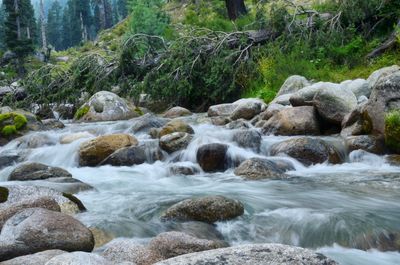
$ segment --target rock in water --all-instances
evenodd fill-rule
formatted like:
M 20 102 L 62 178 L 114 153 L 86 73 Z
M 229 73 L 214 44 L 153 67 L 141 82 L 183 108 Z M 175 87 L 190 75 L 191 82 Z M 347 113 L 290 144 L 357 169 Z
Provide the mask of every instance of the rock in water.
M 193 136 L 187 133 L 181 132 L 178 132 L 170 134 L 161 137 L 160 140 L 160 145 L 161 149 L 165 150 L 166 152 L 171 153 L 181 150 L 187 147 L 190 143 L 193 138 Z
M 142 164 L 146 162 L 146 154 L 144 148 L 141 146 L 130 146 L 132 147 L 127 147 L 119 149 L 106 158 L 106 159 L 99 164 L 103 165 L 122 166 L 129 166 Z
M 164 113 L 163 117 L 168 118 L 175 118 L 179 117 L 192 115 L 192 114 L 188 109 L 181 107 L 177 106 L 179 107 L 174 107 L 170 109 L 165 113 Z
M 305 165 L 319 164 L 328 161 L 331 163 L 336 164 L 341 163 L 342 161 L 341 157 L 335 148 L 324 141 L 320 139 L 316 139 L 307 137 L 301 137 L 303 138 L 290 139 L 274 145 L 271 148 L 271 155 L 277 155 L 282 154 L 287 155 L 296 159 Z
M 227 169 L 228 165 L 228 158 L 227 154 L 228 146 L 223 144 L 213 143 L 215 144 L 210 144 L 204 145 L 199 148 L 197 152 L 197 161 L 201 167 L 204 171 L 209 172 L 223 171 Z
M 107 135 L 101 136 L 84 143 L 80 146 L 79 155 L 79 162 L 80 166 L 97 166 L 105 159 L 110 155 L 119 149 L 126 147 L 133 146 L 137 146 L 138 142 L 136 138 L 130 135 L 126 134 L 113 134 L 111 135 Z
M 243 245 L 227 248 L 212 250 L 180 256 L 156 263 L 155 265 L 219 265 L 223 264 L 230 265 L 337 265 L 336 262 L 322 255 L 306 249 L 296 247 L 277 244 L 263 244 L 259 245 Z
M 92 234 L 88 228 L 71 216 L 61 213 L 38 208 L 30 208 L 22 211 L 10 218 L 4 225 L 0 235 L 0 261 L 24 255 L 31 254 L 45 250 L 58 249 L 68 251 L 84 251 L 89 252 L 93 250 L 94 244 L 94 239 Z
M 133 121 L 133 125 L 130 130 L 133 133 L 146 133 L 150 131 L 150 129 L 155 128 L 160 128 L 164 126 L 168 121 L 168 119 L 161 118 L 149 113 L 138 118 L 131 120 Z
M 256 130 L 241 130 L 234 133 L 233 139 L 240 147 L 245 148 L 249 148 L 255 150 L 255 151 L 259 151 L 262 139 L 261 133 L 260 133 Z
M 9 260 L 5 261 L 0 264 L 4 265 L 44 265 L 51 259 L 56 256 L 66 253 L 65 251 L 59 250 L 46 250 L 48 251 L 39 252 L 34 254 L 22 256 Z
M 219 221 L 223 221 L 232 219 L 242 215 L 244 212 L 244 207 L 242 203 L 236 200 L 231 199 L 221 196 L 207 196 L 199 198 L 192 199 L 188 199 L 178 203 L 169 208 L 162 216 L 161 218 L 165 220 L 192 221 L 200 221 L 209 223 L 213 223 Z
M 26 163 L 19 166 L 11 172 L 10 176 L 9 176 L 8 180 L 13 181 L 41 180 L 45 179 L 54 178 L 72 178 L 72 175 L 67 171 L 61 168 L 48 166 L 40 163 Z
M 265 124 L 262 129 L 263 134 L 270 134 L 290 136 L 291 135 L 320 135 L 320 128 L 319 123 L 317 118 L 317 114 L 314 107 L 308 106 L 304 106 L 302 107 L 286 108 L 281 110 L 271 117 Z
M 161 130 L 159 134 L 159 137 L 163 137 L 163 136 L 177 132 L 181 132 L 190 134 L 194 134 L 194 131 L 192 127 L 182 120 L 176 119 L 167 123 Z
M 261 158 L 252 158 L 245 161 L 235 170 L 235 174 L 249 180 L 272 179 L 282 179 L 288 177 L 284 173 L 289 170 L 293 170 L 295 168 L 288 163 L 280 162 L 276 162 L 272 160 Z
M 56 256 L 47 262 L 46 265 L 111 265 L 111 262 L 100 256 L 96 254 L 83 252 L 74 252 L 70 253 L 66 253 Z
M 131 104 L 126 101 L 115 94 L 111 92 L 105 91 L 100 91 L 92 96 L 77 112 L 75 115 L 75 119 L 82 121 L 106 121 L 125 120 L 140 116 L 135 111 L 135 107 Z

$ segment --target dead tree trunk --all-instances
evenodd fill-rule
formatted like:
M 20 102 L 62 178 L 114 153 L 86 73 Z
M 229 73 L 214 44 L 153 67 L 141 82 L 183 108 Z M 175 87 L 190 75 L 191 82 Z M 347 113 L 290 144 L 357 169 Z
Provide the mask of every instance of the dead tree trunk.
M 44 52 L 47 48 L 47 44 L 46 29 L 45 14 L 44 9 L 43 0 L 40 0 L 40 12 L 41 28 L 42 44 L 42 48 Z
M 245 5 L 244 0 L 225 0 L 228 14 L 230 20 L 234 21 L 235 20 L 239 17 L 243 15 L 247 14 L 247 9 Z

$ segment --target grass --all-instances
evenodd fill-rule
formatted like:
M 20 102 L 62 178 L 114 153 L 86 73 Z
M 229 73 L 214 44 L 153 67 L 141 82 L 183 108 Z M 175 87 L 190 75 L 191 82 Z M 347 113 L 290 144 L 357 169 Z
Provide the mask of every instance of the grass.
M 394 110 L 386 114 L 385 121 L 385 142 L 388 147 L 394 151 L 400 151 L 400 110 Z

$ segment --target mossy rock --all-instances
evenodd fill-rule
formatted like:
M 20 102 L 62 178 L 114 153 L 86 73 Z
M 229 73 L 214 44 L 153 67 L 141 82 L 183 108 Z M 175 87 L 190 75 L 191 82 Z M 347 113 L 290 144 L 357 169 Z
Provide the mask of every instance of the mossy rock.
M 0 128 L 2 136 L 9 138 L 10 137 L 19 133 L 17 132 L 25 128 L 28 122 L 26 116 L 20 113 L 14 112 L 10 112 L 8 113 L 0 114 Z
M 85 105 L 78 109 L 74 116 L 74 119 L 77 120 L 81 119 L 84 116 L 89 112 L 90 108 L 89 106 Z
M 400 110 L 395 110 L 386 114 L 385 119 L 385 143 L 388 148 L 395 152 L 400 153 Z

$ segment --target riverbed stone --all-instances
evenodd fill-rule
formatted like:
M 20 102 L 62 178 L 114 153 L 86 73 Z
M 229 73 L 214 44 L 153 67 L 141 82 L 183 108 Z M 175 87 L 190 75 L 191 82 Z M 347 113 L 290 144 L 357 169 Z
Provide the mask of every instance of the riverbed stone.
M 181 132 L 190 134 L 194 134 L 194 130 L 193 129 L 190 125 L 183 121 L 179 119 L 175 119 L 169 122 L 160 130 L 159 135 L 160 138 L 166 135 L 177 132 Z
M 164 126 L 169 120 L 164 118 L 158 117 L 156 115 L 149 113 L 146 114 L 138 118 L 132 120 L 133 124 L 130 130 L 133 133 L 147 133 L 153 128 L 160 128 Z
M 124 262 L 131 262 L 137 265 L 149 265 L 161 260 L 161 258 L 154 253 L 150 251 L 147 247 L 140 244 L 135 240 L 131 239 L 119 238 L 112 241 L 105 246 L 105 250 L 100 254 L 107 259 L 117 264 Z
M 194 166 L 176 164 L 172 164 L 174 165 L 169 166 L 169 170 L 172 175 L 194 175 L 200 172 L 199 168 L 193 165 Z
M 290 98 L 290 101 L 291 105 L 295 107 L 300 106 L 312 106 L 314 105 L 313 101 L 314 97 L 319 90 L 330 87 L 337 87 L 337 84 L 335 84 L 327 82 L 319 82 L 312 85 L 303 88 L 294 93 L 293 94 Z
M 48 250 L 44 251 L 33 254 L 17 257 L 13 259 L 1 262 L 2 265 L 44 265 L 51 259 L 56 256 L 66 253 L 65 251 L 59 250 Z
M 111 265 L 111 262 L 103 257 L 99 255 L 92 253 L 77 251 L 78 252 L 65 253 L 54 257 L 48 261 L 45 265 L 98 265 Z
M 29 208 L 21 211 L 6 221 L 2 229 L 0 235 L 0 261 L 38 252 L 53 249 L 58 249 L 68 251 L 92 251 L 94 246 L 94 241 L 92 233 L 81 223 L 72 217 L 62 213 L 39 208 Z
M 239 147 L 252 149 L 256 151 L 259 151 L 262 139 L 262 136 L 260 132 L 256 130 L 252 129 L 253 130 L 244 130 L 236 131 L 233 136 L 233 141 L 237 143 Z
M 259 245 L 242 245 L 228 248 L 224 248 L 189 254 L 180 256 L 156 263 L 155 265 L 220 265 L 222 264 L 231 265 L 301 265 L 305 264 L 310 265 L 337 265 L 336 262 L 318 253 L 302 248 L 277 244 L 261 244 Z
M 0 170 L 6 167 L 11 166 L 16 163 L 19 162 L 20 158 L 20 156 L 16 154 L 4 154 L 0 155 Z
M 349 152 L 351 152 L 355 150 L 362 150 L 366 151 L 370 153 L 379 154 L 384 154 L 386 149 L 385 146 L 384 139 L 382 138 L 370 135 L 361 135 L 359 136 L 351 136 L 346 138 L 345 141 L 347 146 L 349 150 Z
M 363 96 L 367 98 L 367 100 L 370 96 L 372 88 L 370 87 L 369 82 L 364 79 L 357 79 L 353 80 L 348 80 L 344 81 L 340 84 L 344 89 L 351 90 L 357 98 L 358 99 Z
M 198 149 L 196 157 L 197 157 L 197 161 L 201 167 L 205 172 L 210 172 L 223 171 L 228 168 L 228 159 L 229 159 L 227 154 L 228 146 L 224 144 L 216 143 L 211 144 L 207 144 L 202 146 Z
M 341 125 L 344 117 L 357 107 L 357 99 L 353 92 L 349 89 L 346 89 L 339 85 L 334 86 L 332 85 L 319 90 L 314 96 L 313 101 L 319 115 L 326 121 L 332 124 Z
M 244 207 L 242 203 L 236 200 L 230 199 L 223 196 L 206 196 L 202 197 L 184 200 L 172 206 L 160 217 L 164 220 L 191 221 L 200 221 L 209 223 L 213 223 L 219 221 L 223 221 L 233 219 L 240 216 L 244 213 Z
M 251 127 L 248 121 L 247 121 L 243 119 L 239 119 L 239 120 L 232 121 L 225 125 L 225 128 L 232 130 L 236 129 L 240 129 L 244 130 L 245 129 L 249 129 Z
M 190 143 L 193 138 L 194 137 L 190 134 L 183 132 L 176 132 L 174 133 L 168 134 L 161 137 L 160 140 L 159 144 L 161 148 L 165 151 L 169 153 L 172 153 L 186 148 Z
M 303 107 L 286 108 L 279 111 L 274 114 L 265 124 L 262 129 L 263 134 L 270 134 L 290 136 L 291 135 L 320 135 L 320 128 L 316 111 L 314 107 L 310 106 L 301 106 Z
M 294 93 L 303 88 L 311 85 L 311 82 L 306 79 L 305 77 L 297 75 L 292 75 L 294 76 L 291 76 L 287 79 L 286 80 L 280 89 L 277 94 L 277 96 L 280 96 Z
M 358 249 L 365 250 L 376 249 L 380 251 L 400 251 L 400 232 L 384 232 L 374 233 L 370 232 L 372 233 L 367 233 L 356 237 L 351 246 Z
M 337 164 L 342 162 L 342 158 L 336 149 L 325 141 L 320 139 L 307 137 L 302 137 L 300 138 L 290 139 L 273 145 L 270 151 L 271 155 L 276 156 L 282 154 L 292 157 L 304 164 L 304 165 L 309 166 L 313 164 L 318 164 L 323 163 L 328 161 L 333 164 Z
M 400 66 L 396 65 L 391 66 L 379 69 L 375 71 L 368 77 L 367 82 L 368 82 L 371 89 L 377 85 L 380 80 L 380 79 L 385 78 L 397 72 L 400 72 Z
M 95 94 L 83 105 L 80 108 L 75 115 L 75 119 L 82 121 L 108 121 L 125 120 L 140 116 L 135 110 L 135 106 L 126 100 L 121 98 L 115 94 L 111 92 L 107 91 L 100 91 Z
M 239 176 L 243 177 L 245 179 L 250 180 L 273 179 L 284 179 L 288 177 L 285 172 L 289 170 L 293 170 L 295 168 L 290 163 L 286 163 L 286 166 L 284 166 L 284 162 L 282 161 L 278 163 L 272 160 L 264 158 L 252 158 L 243 162 L 239 167 L 235 169 L 234 173 Z
M 217 241 L 222 247 L 228 247 L 229 245 L 224 239 L 223 234 L 218 230 L 216 225 L 208 223 L 197 221 L 189 221 L 185 222 L 167 222 L 167 231 L 176 231 L 184 233 L 200 239 L 205 239 L 213 241 Z
M 163 117 L 168 118 L 175 118 L 184 116 L 188 116 L 192 115 L 191 111 L 185 108 L 177 106 L 170 109 L 166 112 L 164 113 Z
M 98 137 L 82 144 L 81 145 L 79 151 L 79 166 L 97 166 L 105 159 L 110 155 L 119 149 L 126 147 L 133 146 L 137 146 L 138 142 L 135 137 L 127 134 L 114 134 L 110 135 L 106 135 Z
M 230 116 L 233 112 L 237 106 L 235 104 L 225 103 L 227 104 L 222 104 L 210 106 L 208 110 L 208 116 L 211 117 L 226 116 Z
M 12 171 L 7 180 L 14 181 L 40 180 L 46 179 L 53 178 L 72 178 L 72 175 L 67 171 L 61 168 L 57 167 L 53 167 L 38 163 L 32 162 L 34 163 L 25 163 L 19 166 Z
M 125 166 L 130 166 L 142 164 L 146 162 L 147 160 L 145 149 L 141 146 L 129 146 L 131 147 L 127 147 L 119 149 L 113 153 L 100 163 L 100 165 Z
M 231 120 L 236 120 L 241 119 L 250 120 L 260 113 L 265 110 L 267 105 L 262 101 L 259 99 L 242 99 L 232 103 L 237 106 L 236 107 L 230 116 Z

